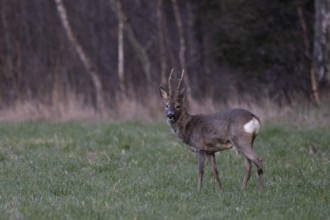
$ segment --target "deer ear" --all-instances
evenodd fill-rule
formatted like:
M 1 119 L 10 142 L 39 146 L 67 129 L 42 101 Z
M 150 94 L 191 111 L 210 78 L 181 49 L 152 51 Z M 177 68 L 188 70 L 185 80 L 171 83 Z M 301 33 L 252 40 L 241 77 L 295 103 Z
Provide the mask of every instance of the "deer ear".
M 162 100 L 167 101 L 169 97 L 169 95 L 167 91 L 162 87 L 159 88 L 160 92 L 160 96 L 164 99 Z
M 184 86 L 180 91 L 179 95 L 182 99 L 185 95 L 186 93 L 186 89 Z

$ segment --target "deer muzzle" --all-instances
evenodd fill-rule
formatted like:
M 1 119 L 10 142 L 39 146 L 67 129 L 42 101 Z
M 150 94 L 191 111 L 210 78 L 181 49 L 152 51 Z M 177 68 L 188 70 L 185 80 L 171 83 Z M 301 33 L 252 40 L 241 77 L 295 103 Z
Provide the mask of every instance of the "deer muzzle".
M 174 114 L 173 113 L 169 113 L 168 115 L 167 113 L 167 118 L 171 120 L 175 119 L 174 118 Z
M 174 120 L 174 116 L 175 116 L 174 112 L 170 110 L 168 110 L 167 112 L 166 110 L 166 115 L 167 119 L 171 121 Z

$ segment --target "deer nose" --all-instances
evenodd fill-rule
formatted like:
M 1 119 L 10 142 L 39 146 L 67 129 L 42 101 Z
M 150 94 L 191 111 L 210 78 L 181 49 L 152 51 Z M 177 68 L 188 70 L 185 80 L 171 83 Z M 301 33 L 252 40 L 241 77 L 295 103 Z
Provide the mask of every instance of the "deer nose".
M 167 112 L 167 115 L 166 115 L 168 119 L 174 119 L 174 113 L 172 112 Z

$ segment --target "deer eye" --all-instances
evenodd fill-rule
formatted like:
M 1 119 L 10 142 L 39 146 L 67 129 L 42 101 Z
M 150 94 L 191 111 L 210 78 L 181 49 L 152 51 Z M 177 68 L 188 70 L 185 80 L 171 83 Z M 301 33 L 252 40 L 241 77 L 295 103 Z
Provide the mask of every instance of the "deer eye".
M 175 107 L 176 109 L 180 109 L 180 105 L 176 105 Z
M 169 106 L 170 105 L 165 105 L 165 108 L 168 108 Z

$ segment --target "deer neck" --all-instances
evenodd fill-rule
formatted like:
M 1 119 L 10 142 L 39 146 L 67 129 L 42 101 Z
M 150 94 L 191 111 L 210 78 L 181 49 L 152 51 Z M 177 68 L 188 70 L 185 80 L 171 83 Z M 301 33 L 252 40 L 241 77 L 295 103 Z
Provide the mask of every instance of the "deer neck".
M 189 140 L 187 140 L 188 136 L 187 129 L 189 123 L 190 123 L 192 116 L 185 110 L 184 109 L 179 119 L 175 122 L 171 124 L 170 125 L 172 131 L 185 143 Z

